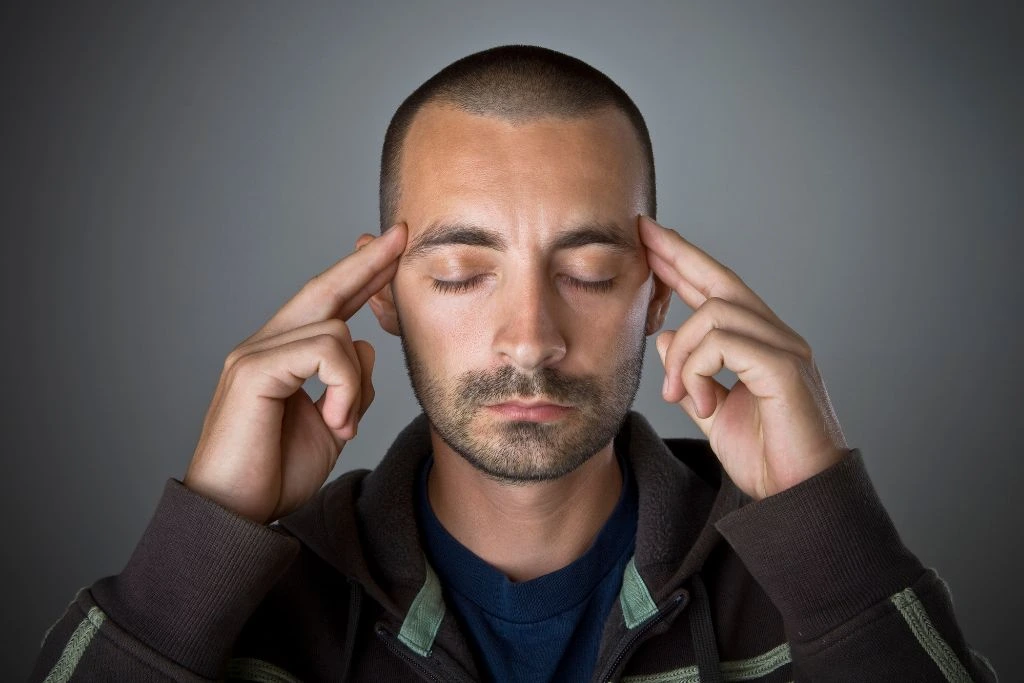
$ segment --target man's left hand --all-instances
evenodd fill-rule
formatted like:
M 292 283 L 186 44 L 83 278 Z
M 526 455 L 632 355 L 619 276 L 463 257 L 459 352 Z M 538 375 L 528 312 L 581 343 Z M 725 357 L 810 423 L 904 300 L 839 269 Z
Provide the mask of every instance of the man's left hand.
M 678 403 L 705 434 L 729 477 L 742 490 L 757 501 L 804 481 L 841 460 L 850 452 L 808 343 L 785 323 L 732 271 L 670 229 L 662 227 L 646 216 L 639 216 L 639 232 L 651 270 L 694 311 L 678 330 L 661 332 L 655 343 L 666 371 L 663 399 Z M 738 381 L 728 390 L 713 377 L 725 367 L 737 374 Z

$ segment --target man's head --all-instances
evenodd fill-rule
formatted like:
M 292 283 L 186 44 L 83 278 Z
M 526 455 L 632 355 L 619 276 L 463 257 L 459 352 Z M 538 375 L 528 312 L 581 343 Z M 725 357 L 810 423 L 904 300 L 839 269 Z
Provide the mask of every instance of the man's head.
M 401 169 L 404 141 L 413 121 L 424 106 L 431 104 L 447 105 L 469 113 L 500 118 L 508 122 L 524 124 L 542 118 L 574 119 L 585 118 L 608 107 L 625 116 L 636 138 L 643 165 L 643 207 L 641 213 L 656 219 L 656 188 L 653 149 L 643 115 L 626 93 L 606 75 L 577 58 L 541 46 L 507 45 L 488 49 L 459 59 L 444 68 L 421 85 L 403 101 L 393 116 L 386 131 L 381 158 L 379 192 L 380 228 L 382 232 L 396 222 L 401 194 Z
M 538 47 L 505 46 L 470 55 L 441 70 L 404 101 L 389 126 L 382 154 L 380 200 L 382 229 L 401 221 L 408 225 L 408 243 L 392 284 L 370 300 L 384 329 L 401 336 L 413 389 L 437 435 L 453 450 L 490 475 L 511 482 L 550 479 L 567 474 L 610 443 L 632 403 L 638 387 L 646 338 L 662 325 L 670 290 L 650 275 L 636 225 L 637 214 L 655 214 L 654 168 L 648 132 L 639 112 L 623 91 L 600 72 L 572 57 Z M 524 409 L 515 405 L 541 402 L 549 407 Z

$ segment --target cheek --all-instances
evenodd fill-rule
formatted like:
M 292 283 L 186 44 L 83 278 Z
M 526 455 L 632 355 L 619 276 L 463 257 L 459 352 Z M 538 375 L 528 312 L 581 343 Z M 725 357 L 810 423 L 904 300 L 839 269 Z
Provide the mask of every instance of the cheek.
M 620 345 L 618 349 L 620 355 L 626 354 L 634 355 L 646 336 L 646 327 L 649 296 L 649 287 L 643 287 L 641 293 L 635 297 L 627 311 L 621 327 L 622 335 L 619 340 Z
M 595 308 L 588 316 L 579 318 L 580 324 L 575 327 L 575 344 L 582 363 L 598 374 L 605 374 L 613 370 L 624 358 L 632 358 L 637 354 L 645 336 L 646 316 L 649 287 L 644 286 L 615 301 L 614 305 L 607 302 L 603 308 Z
M 413 349 L 423 364 L 430 368 L 433 374 L 452 377 L 470 366 L 476 356 L 486 349 L 484 332 L 487 328 L 483 317 L 484 309 L 480 306 L 468 306 L 458 301 L 460 297 L 440 297 L 415 277 L 398 277 L 395 282 L 396 296 L 396 306 L 401 324 L 401 331 L 407 345 Z
M 633 333 L 643 333 L 646 327 L 647 314 L 650 302 L 651 292 L 653 286 L 653 282 L 649 277 L 643 283 L 635 292 L 629 303 L 624 319 L 625 327 L 629 328 Z
M 624 286 L 617 294 L 606 297 L 589 297 L 575 312 L 575 317 L 579 323 L 576 327 L 586 338 L 584 342 L 618 346 L 625 341 L 633 343 L 636 337 L 644 332 L 650 289 L 649 284 L 642 282 L 639 286 L 633 283 Z

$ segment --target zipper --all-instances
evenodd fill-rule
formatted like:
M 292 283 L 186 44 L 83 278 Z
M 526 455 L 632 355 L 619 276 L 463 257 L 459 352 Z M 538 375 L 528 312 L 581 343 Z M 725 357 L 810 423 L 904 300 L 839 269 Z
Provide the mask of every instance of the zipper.
M 595 680 L 612 682 L 611 676 L 623 662 L 627 655 L 652 628 L 676 610 L 685 599 L 685 591 L 675 597 L 662 609 L 639 627 L 620 647 L 610 666 L 605 668 L 605 673 Z
M 416 654 L 401 642 L 385 627 L 378 625 L 375 630 L 377 635 L 389 650 L 407 663 L 424 678 L 435 683 L 448 683 L 453 680 L 457 680 L 472 683 L 470 679 L 459 671 L 455 678 L 451 678 L 451 672 L 445 672 L 445 677 L 443 677 L 426 664 L 423 657 Z

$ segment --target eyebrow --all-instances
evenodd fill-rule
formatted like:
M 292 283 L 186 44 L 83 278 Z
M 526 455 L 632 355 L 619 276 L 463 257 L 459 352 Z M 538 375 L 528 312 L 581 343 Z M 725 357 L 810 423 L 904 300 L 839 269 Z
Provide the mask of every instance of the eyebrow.
M 458 222 L 439 222 L 430 226 L 413 241 L 403 258 L 407 262 L 421 258 L 442 247 L 454 245 L 476 246 L 505 252 L 509 244 L 499 232 L 474 224 Z M 636 244 L 632 236 L 626 234 L 614 223 L 588 222 L 559 232 L 549 247 L 554 250 L 574 249 L 590 245 L 602 245 L 624 253 L 630 253 L 636 249 Z

